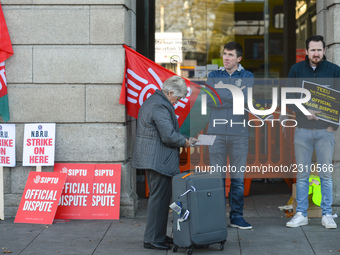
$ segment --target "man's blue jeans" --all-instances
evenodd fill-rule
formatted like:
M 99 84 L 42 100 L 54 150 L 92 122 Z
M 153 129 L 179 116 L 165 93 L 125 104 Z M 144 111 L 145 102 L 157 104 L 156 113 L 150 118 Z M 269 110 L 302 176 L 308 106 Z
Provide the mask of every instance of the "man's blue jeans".
M 333 169 L 332 160 L 335 141 L 334 132 L 329 132 L 324 129 L 312 129 L 296 128 L 294 140 L 295 152 L 297 167 L 296 195 L 297 205 L 296 211 L 301 213 L 307 217 L 309 182 L 309 177 L 311 168 L 311 162 L 314 149 L 315 149 L 317 158 L 317 165 L 312 166 L 319 173 L 321 184 L 322 202 L 321 200 L 322 215 L 331 214 L 332 210 L 331 206 L 333 201 L 332 188 L 332 173 Z
M 239 171 L 241 167 L 245 167 L 246 165 L 248 150 L 248 137 L 242 136 L 233 136 L 217 135 L 214 144 L 211 146 L 209 146 L 210 165 L 215 167 L 215 169 L 222 169 L 222 176 L 225 181 L 226 175 L 226 170 L 230 171 L 231 183 L 229 195 L 229 203 L 231 208 L 230 215 L 230 219 L 235 218 L 243 217 L 244 197 L 244 172 Z M 229 156 L 230 167 L 227 166 L 227 157 Z

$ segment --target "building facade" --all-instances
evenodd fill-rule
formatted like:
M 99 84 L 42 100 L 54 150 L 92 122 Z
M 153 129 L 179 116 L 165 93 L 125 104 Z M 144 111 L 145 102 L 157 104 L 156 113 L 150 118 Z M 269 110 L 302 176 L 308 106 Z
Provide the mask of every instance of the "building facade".
M 168 29 L 162 22 L 154 21 L 161 18 L 158 6 L 173 4 L 177 1 L 153 0 L 66 0 L 2 0 L 1 2 L 13 46 L 14 55 L 6 61 L 9 104 L 11 118 L 9 123 L 16 123 L 16 146 L 17 166 L 13 168 L 4 168 L 4 190 L 5 216 L 15 216 L 25 185 L 28 174 L 36 168 L 22 166 L 23 137 L 24 123 L 56 123 L 56 148 L 55 161 L 65 163 L 109 163 L 122 164 L 121 195 L 121 216 L 134 217 L 138 204 L 136 172 L 130 165 L 136 122 L 126 114 L 125 106 L 118 104 L 124 72 L 124 43 L 153 60 L 155 52 L 155 32 Z M 284 77 L 291 64 L 295 62 L 295 51 L 299 46 L 298 38 L 305 41 L 306 35 L 313 33 L 324 35 L 327 46 L 327 58 L 340 66 L 340 32 L 340 21 L 335 18 L 340 12 L 340 2 L 336 0 L 318 1 L 297 1 L 291 6 L 293 1 L 283 0 L 283 10 L 278 12 L 278 29 L 282 29 L 282 38 L 295 38 L 282 43 L 282 50 L 286 52 L 294 51 L 291 58 L 289 54 L 282 54 L 281 65 L 264 67 L 268 72 L 273 71 Z M 204 31 L 204 26 L 209 27 L 209 13 L 199 13 L 198 2 L 207 4 L 214 1 L 203 0 L 201 1 L 185 1 L 184 11 L 190 14 L 186 23 L 190 33 L 195 16 L 207 15 L 207 22 L 199 23 L 196 33 L 204 39 L 210 34 Z M 340 213 L 340 131 L 337 131 L 334 158 L 334 211 Z M 187 53 L 187 66 L 192 64 L 195 59 L 203 63 L 216 59 L 215 54 L 203 47 L 214 44 L 206 42 L 197 46 L 197 54 Z M 305 23 L 300 19 L 296 30 L 296 6 L 303 6 L 304 3 L 316 12 L 307 17 L 312 23 Z M 219 34 L 214 34 L 216 40 L 231 38 L 229 32 L 223 28 Z M 242 14 L 237 14 L 239 28 L 242 32 Z M 43 167 L 41 171 L 53 171 L 53 167 Z M 182 71 L 190 78 L 190 69 Z M 284 13 L 285 18 L 282 25 L 280 13 Z M 221 5 L 231 1 L 220 1 Z M 175 16 L 172 23 L 176 24 Z
M 56 123 L 56 137 L 55 162 L 76 163 L 108 163 L 122 164 L 121 195 L 121 214 L 132 217 L 137 207 L 135 172 L 130 168 L 128 137 L 133 133 L 125 114 L 125 106 L 118 104 L 124 72 L 124 50 L 122 44 L 136 47 L 136 1 L 124 0 L 102 0 L 34 1 L 30 0 L 8 1 L 1 1 L 14 52 L 14 55 L 6 61 L 10 115 L 10 123 L 16 123 L 16 151 L 17 163 L 15 168 L 4 168 L 4 198 L 5 216 L 15 216 L 29 172 L 35 171 L 35 167 L 22 167 L 22 160 L 24 123 Z M 53 171 L 53 167 L 42 167 L 42 171 Z

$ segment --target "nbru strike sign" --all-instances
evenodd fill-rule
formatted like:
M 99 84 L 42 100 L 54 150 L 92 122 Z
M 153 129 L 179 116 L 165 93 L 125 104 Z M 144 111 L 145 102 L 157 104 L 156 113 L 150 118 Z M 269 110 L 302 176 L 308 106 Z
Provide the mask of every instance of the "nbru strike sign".
M 11 167 L 15 167 L 16 162 L 15 151 L 15 124 L 0 124 L 0 166 Z
M 55 123 L 43 123 L 41 124 L 25 124 L 24 137 L 23 162 L 23 166 L 53 166 L 54 164 L 55 137 L 55 130 L 56 126 Z

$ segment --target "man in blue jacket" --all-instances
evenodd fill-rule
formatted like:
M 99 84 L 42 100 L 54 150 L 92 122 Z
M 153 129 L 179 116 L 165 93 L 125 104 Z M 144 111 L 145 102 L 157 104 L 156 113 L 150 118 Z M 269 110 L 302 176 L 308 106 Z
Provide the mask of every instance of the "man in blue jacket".
M 243 52 L 242 46 L 236 42 L 229 42 L 224 46 L 223 57 L 223 66 L 218 70 L 210 72 L 208 76 L 207 84 L 215 88 L 222 102 L 217 104 L 208 96 L 207 104 L 210 108 L 210 119 L 207 134 L 216 135 L 215 143 L 209 147 L 210 164 L 216 171 L 220 171 L 225 182 L 226 171 L 230 172 L 231 182 L 229 197 L 229 202 L 231 209 L 229 217 L 231 227 L 236 227 L 242 229 L 252 229 L 252 226 L 244 220 L 243 216 L 244 198 L 244 171 L 240 170 L 246 166 L 248 150 L 248 114 L 238 115 L 233 115 L 233 96 L 230 90 L 226 88 L 216 88 L 218 84 L 232 85 L 237 87 L 243 92 L 244 98 L 247 98 L 247 91 L 248 87 L 252 87 L 254 82 L 254 75 L 250 72 L 245 70 L 240 63 Z M 227 156 L 231 165 L 227 166 Z
M 308 224 L 307 212 L 308 206 L 309 176 L 311 168 L 311 162 L 314 148 L 317 156 L 317 167 L 316 169 L 320 176 L 322 197 L 321 205 L 322 211 L 322 225 L 328 228 L 338 228 L 334 220 L 332 214 L 332 173 L 333 169 L 332 160 L 335 142 L 334 131 L 338 129 L 338 125 L 318 119 L 318 111 L 311 109 L 307 109 L 311 115 L 306 115 L 299 110 L 295 105 L 288 105 L 288 107 L 296 113 L 297 126 L 295 129 L 294 141 L 296 162 L 297 166 L 296 197 L 297 204 L 296 213 L 290 221 L 286 223 L 286 227 L 296 227 Z M 288 86 L 302 87 L 302 81 L 307 81 L 322 85 L 340 91 L 340 86 L 339 82 L 340 74 L 340 67 L 327 61 L 325 55 L 325 43 L 322 36 L 317 35 L 309 37 L 306 41 L 306 57 L 305 61 L 297 63 L 292 66 L 288 75 Z M 300 95 L 294 94 L 295 98 L 300 98 Z

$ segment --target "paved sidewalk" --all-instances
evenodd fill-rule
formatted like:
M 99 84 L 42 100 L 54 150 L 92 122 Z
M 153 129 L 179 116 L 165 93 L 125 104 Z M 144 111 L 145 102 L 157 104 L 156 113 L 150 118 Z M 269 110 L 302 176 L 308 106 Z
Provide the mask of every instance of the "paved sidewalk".
M 140 199 L 139 211 L 134 219 L 121 218 L 120 220 L 84 220 L 56 221 L 51 225 L 23 224 L 13 224 L 14 218 L 8 218 L 0 222 L 0 254 L 40 255 L 61 254 L 83 255 L 134 254 L 176 254 L 171 251 L 148 250 L 143 248 L 143 236 L 146 220 L 146 209 L 147 199 Z M 311 218 L 307 226 L 295 228 L 286 228 L 285 224 L 289 219 L 285 217 L 284 213 L 278 210 L 278 205 L 284 205 L 290 198 L 290 194 L 282 195 L 258 195 L 245 197 L 245 219 L 253 225 L 253 230 L 240 230 L 229 227 L 227 241 L 223 251 L 219 251 L 219 245 L 212 245 L 208 248 L 196 249 L 192 254 L 226 254 L 231 255 L 264 254 L 301 255 L 306 254 L 340 254 L 340 229 L 325 229 L 321 224 L 321 218 Z M 186 250 L 179 248 L 177 254 L 186 254 Z M 171 218 L 170 216 L 168 232 L 171 236 Z M 335 221 L 340 225 L 339 218 Z

